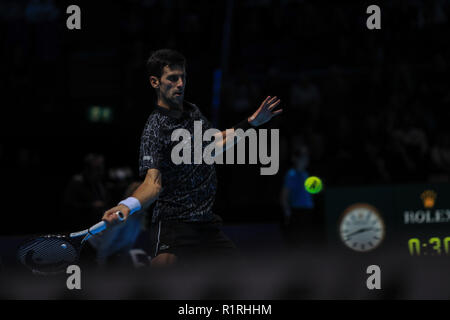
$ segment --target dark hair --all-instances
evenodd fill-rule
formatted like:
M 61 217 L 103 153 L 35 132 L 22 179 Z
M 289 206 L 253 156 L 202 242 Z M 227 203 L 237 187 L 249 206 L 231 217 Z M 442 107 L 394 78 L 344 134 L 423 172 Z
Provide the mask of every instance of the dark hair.
M 163 68 L 166 66 L 173 68 L 174 66 L 185 67 L 186 65 L 186 60 L 184 56 L 180 53 L 174 50 L 170 49 L 161 49 L 156 51 L 152 52 L 146 64 L 149 77 L 150 76 L 155 76 L 160 78 L 163 72 Z

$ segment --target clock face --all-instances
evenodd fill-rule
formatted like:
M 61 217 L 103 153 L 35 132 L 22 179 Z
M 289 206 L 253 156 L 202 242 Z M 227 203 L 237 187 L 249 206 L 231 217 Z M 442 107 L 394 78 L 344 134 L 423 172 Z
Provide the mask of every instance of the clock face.
M 345 245 L 355 251 L 364 252 L 374 249 L 381 244 L 385 236 L 385 227 L 383 219 L 377 209 L 367 204 L 355 204 L 346 209 L 341 218 L 339 224 L 339 233 L 341 239 Z

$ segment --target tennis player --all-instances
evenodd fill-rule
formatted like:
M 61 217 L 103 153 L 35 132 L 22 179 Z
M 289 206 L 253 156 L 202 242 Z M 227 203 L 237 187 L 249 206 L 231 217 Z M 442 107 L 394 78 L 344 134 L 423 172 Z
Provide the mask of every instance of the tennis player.
M 156 201 L 152 217 L 151 233 L 152 241 L 152 266 L 170 265 L 177 261 L 187 261 L 191 258 L 205 257 L 212 258 L 221 257 L 225 258 L 236 253 L 235 245 L 220 231 L 221 219 L 212 210 L 216 192 L 217 181 L 214 165 L 203 164 L 173 164 L 171 157 L 172 149 L 177 142 L 171 141 L 172 132 L 177 129 L 186 129 L 194 136 L 194 121 L 202 121 L 203 132 L 212 127 L 196 105 L 184 100 L 186 84 L 186 61 L 183 55 L 171 49 L 162 49 L 152 53 L 147 62 L 147 66 L 150 85 L 156 90 L 157 100 L 154 110 L 150 115 L 144 128 L 140 146 L 139 175 L 146 178 L 132 195 L 104 213 L 103 219 L 113 224 L 117 218 L 116 211 L 120 210 L 125 217 Z M 228 138 L 235 140 L 231 136 L 237 128 L 246 129 L 264 124 L 283 111 L 274 109 L 280 104 L 279 98 L 268 96 L 251 116 L 241 122 L 232 129 L 221 132 L 222 139 L 218 139 L 220 150 L 224 149 Z

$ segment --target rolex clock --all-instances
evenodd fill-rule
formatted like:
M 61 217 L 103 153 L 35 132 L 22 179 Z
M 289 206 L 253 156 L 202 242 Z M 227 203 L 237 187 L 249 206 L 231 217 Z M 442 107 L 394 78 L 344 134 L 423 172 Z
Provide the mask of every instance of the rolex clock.
M 368 204 L 362 203 L 357 203 L 347 208 L 343 213 L 338 223 L 338 231 L 341 239 L 345 246 L 355 251 L 362 252 L 366 252 L 374 249 L 380 245 L 383 241 L 385 236 L 385 225 L 382 217 L 376 208 Z

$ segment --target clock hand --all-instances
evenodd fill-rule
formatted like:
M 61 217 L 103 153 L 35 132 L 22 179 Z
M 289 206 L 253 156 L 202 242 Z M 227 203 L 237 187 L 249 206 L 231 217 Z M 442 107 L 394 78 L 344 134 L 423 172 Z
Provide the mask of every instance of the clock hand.
M 362 228 L 350 234 L 346 235 L 347 239 L 348 238 L 354 235 L 368 231 L 372 230 L 374 228 Z

